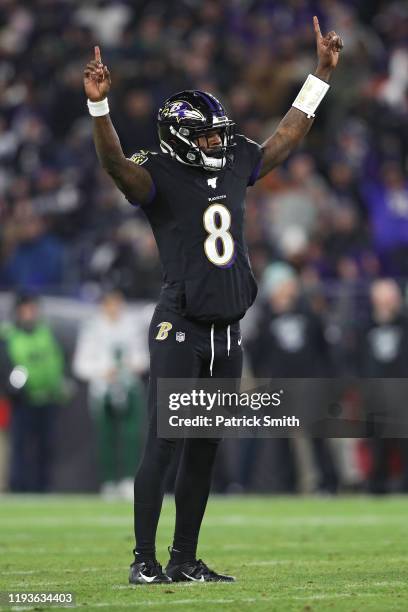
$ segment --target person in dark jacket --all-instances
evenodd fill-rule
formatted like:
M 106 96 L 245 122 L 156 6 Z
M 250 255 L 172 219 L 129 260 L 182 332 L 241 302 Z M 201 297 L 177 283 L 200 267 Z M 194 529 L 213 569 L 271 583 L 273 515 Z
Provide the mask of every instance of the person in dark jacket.
M 384 385 L 383 378 L 408 378 L 408 317 L 404 311 L 400 287 L 394 279 L 379 279 L 372 284 L 370 293 L 371 309 L 370 319 L 361 331 L 358 343 L 359 368 L 361 377 L 371 379 L 365 397 L 365 413 L 372 418 L 375 416 L 381 426 L 381 416 L 389 405 L 394 409 L 399 399 L 399 385 Z M 374 494 L 387 493 L 389 482 L 389 465 L 390 451 L 399 446 L 403 465 L 402 489 L 408 492 L 408 446 L 405 438 L 400 438 L 397 442 L 392 440 L 375 436 L 369 441 L 372 452 L 372 467 L 367 488 Z
M 262 311 L 257 325 L 258 333 L 253 341 L 251 353 L 253 371 L 257 378 L 326 378 L 332 375 L 329 347 L 325 337 L 322 321 L 301 298 L 299 281 L 295 272 L 291 267 L 283 263 L 275 263 L 270 266 L 266 273 L 264 287 L 265 298 Z M 338 477 L 328 444 L 323 438 L 312 438 L 313 455 L 318 473 L 317 489 L 322 492 L 336 493 L 338 483 Z M 280 464 L 278 468 L 282 476 L 281 490 L 290 491 L 296 488 L 296 479 L 291 449 L 291 442 L 287 439 L 278 439 L 271 443 L 280 446 Z

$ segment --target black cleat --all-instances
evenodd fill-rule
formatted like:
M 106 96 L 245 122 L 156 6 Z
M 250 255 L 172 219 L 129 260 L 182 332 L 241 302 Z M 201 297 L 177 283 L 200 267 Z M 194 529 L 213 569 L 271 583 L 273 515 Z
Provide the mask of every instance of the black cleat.
M 170 583 L 171 579 L 162 571 L 162 566 L 155 560 L 149 560 L 141 562 L 133 562 L 130 567 L 129 579 L 129 583 L 134 584 L 157 584 Z
M 199 560 L 189 561 L 180 564 L 176 564 L 170 560 L 165 570 L 168 577 L 174 582 L 235 582 L 235 578 L 231 576 L 219 574 L 212 570 L 200 559 Z

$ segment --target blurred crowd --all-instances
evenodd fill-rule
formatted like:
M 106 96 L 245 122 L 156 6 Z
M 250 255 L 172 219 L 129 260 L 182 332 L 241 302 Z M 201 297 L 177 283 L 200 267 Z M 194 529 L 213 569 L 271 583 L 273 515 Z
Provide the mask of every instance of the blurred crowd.
M 215 474 L 215 488 L 221 492 L 263 491 L 284 493 L 313 492 L 328 494 L 352 490 L 375 493 L 408 492 L 408 443 L 406 419 L 406 385 L 400 384 L 408 380 L 408 316 L 401 289 L 393 278 L 373 280 L 368 294 L 365 320 L 355 322 L 347 330 L 345 342 L 340 342 L 332 324 L 305 291 L 294 267 L 281 262 L 268 266 L 261 294 L 251 325 L 243 325 L 245 352 L 244 385 L 255 385 L 254 379 L 320 379 L 314 400 L 307 399 L 307 412 L 312 424 L 331 412 L 335 397 L 333 389 L 328 391 L 324 379 L 341 380 L 341 417 L 334 435 L 345 436 L 338 428 L 348 420 L 362 428 L 357 435 L 365 438 L 329 439 L 308 436 L 306 428 L 298 438 L 247 439 L 225 440 L 221 446 Z M 61 332 L 67 322 L 69 306 L 66 299 L 53 300 L 53 323 L 44 309 L 45 301 L 28 292 L 16 294 L 0 326 L 0 488 L 16 492 L 87 491 L 99 488 L 103 496 L 109 499 L 118 496 L 133 499 L 133 474 L 139 460 L 146 428 L 146 386 L 149 364 L 146 319 L 150 317 L 150 308 L 130 306 L 119 291 L 110 289 L 69 332 L 69 341 Z M 304 389 L 299 396 L 295 388 L 286 381 L 294 411 L 297 400 L 304 407 Z M 388 423 L 394 423 L 393 436 L 381 437 Z M 363 379 L 370 379 L 364 391 Z M 91 479 L 85 477 L 86 472 L 94 473 Z
M 104 496 L 118 495 L 133 499 L 133 479 L 139 457 L 145 417 L 145 404 L 143 378 L 148 370 L 148 353 L 144 320 L 130 312 L 121 293 L 110 289 L 102 297 L 100 303 L 76 331 L 71 348 L 60 337 L 60 330 L 51 324 L 44 314 L 42 304 L 38 296 L 22 291 L 14 297 L 8 317 L 0 324 L 0 491 L 5 488 L 15 492 L 47 492 L 62 484 L 56 482 L 55 471 L 56 459 L 64 440 L 71 438 L 72 452 L 62 461 L 72 467 L 74 474 L 74 490 L 81 489 L 81 471 L 86 470 L 85 462 L 97 465 L 97 478 Z M 92 451 L 79 465 L 74 462 L 84 446 Z M 90 424 L 89 433 L 85 430 L 88 420 Z M 79 414 L 75 414 L 75 406 L 79 407 Z
M 401 278 L 408 272 L 408 192 L 404 175 L 408 145 L 408 8 L 404 1 L 322 0 L 178 0 L 119 0 L 78 3 L 67 0 L 38 0 L 35 4 L 18 0 L 1 0 L 0 15 L 0 287 L 34 288 L 44 293 L 71 295 L 85 299 L 98 293 L 102 279 L 114 283 L 129 298 L 156 298 L 161 277 L 155 244 L 142 213 L 133 210 L 97 165 L 82 83 L 83 69 L 97 43 L 112 74 L 111 113 L 126 155 L 142 148 L 158 149 L 155 121 L 158 107 L 169 94 L 184 88 L 203 88 L 220 97 L 241 132 L 260 143 L 269 136 L 293 100 L 307 73 L 317 65 L 311 15 L 318 14 L 323 30 L 336 29 L 346 43 L 329 94 L 319 110 L 317 121 L 301 150 L 248 192 L 247 235 L 255 273 L 260 279 L 267 264 L 276 259 L 291 262 L 307 287 L 324 282 L 328 292 L 340 286 L 355 292 L 381 273 Z
M 125 339 L 140 337 L 140 330 L 117 323 L 118 300 L 156 300 L 162 278 L 154 238 L 141 211 L 133 209 L 98 166 L 82 82 L 83 69 L 97 43 L 112 74 L 111 114 L 127 156 L 140 149 L 158 150 L 156 111 L 168 95 L 185 88 L 208 90 L 221 99 L 240 132 L 261 144 L 273 131 L 295 97 L 308 72 L 313 72 L 316 64 L 312 16 L 317 13 L 323 31 L 337 30 L 346 44 L 328 94 L 305 144 L 284 163 L 247 192 L 247 238 L 254 272 L 260 283 L 260 296 L 245 332 L 249 370 L 256 376 L 324 376 L 407 377 L 408 336 L 406 282 L 408 275 L 408 186 L 405 178 L 408 158 L 408 5 L 403 0 L 101 0 L 80 3 L 69 0 L 0 0 L 0 290 L 19 291 L 15 311 L 0 336 L 0 368 L 13 372 L 25 356 L 13 359 L 12 343 L 26 333 L 29 343 L 43 336 L 54 354 L 48 373 L 37 374 L 49 393 L 43 399 L 23 393 L 12 397 L 19 409 L 10 412 L 0 400 L 0 454 L 2 432 L 11 431 L 11 486 L 13 490 L 52 489 L 49 470 L 55 405 L 62 403 L 64 371 L 89 384 L 89 402 L 100 449 L 101 477 L 107 488 L 116 480 L 126 490 L 136 456 L 112 457 L 112 450 L 126 443 L 127 417 L 133 424 L 143 402 L 140 381 L 146 369 L 126 347 Z M 87 303 L 105 295 L 110 286 L 122 292 L 109 300 L 102 299 L 101 314 L 80 331 L 74 359 L 64 363 L 61 350 L 30 299 L 20 298 L 25 293 L 71 297 Z M 360 454 L 360 463 L 365 465 L 366 487 L 377 493 L 392 489 L 396 473 L 399 490 L 408 490 L 408 453 L 405 447 L 372 440 L 368 455 Z M 311 444 L 317 470 L 316 489 L 333 493 L 348 480 L 325 442 Z M 300 486 L 291 442 L 266 441 L 283 470 L 275 490 L 291 492 Z M 260 442 L 242 443 L 239 473 L 224 479 L 223 489 L 235 482 L 237 489 L 251 489 Z M 33 464 L 17 452 L 27 431 L 37 436 L 38 464 L 31 485 L 23 481 Z M 44 416 L 30 430 L 29 402 L 41 405 Z M 107 358 L 104 362 L 101 342 L 96 353 L 92 337 L 104 339 Z M 46 388 L 51 379 L 59 381 L 58 389 Z M 120 348 L 110 338 L 124 339 Z M 17 370 L 17 384 L 26 375 Z M 388 462 L 396 451 L 397 464 Z

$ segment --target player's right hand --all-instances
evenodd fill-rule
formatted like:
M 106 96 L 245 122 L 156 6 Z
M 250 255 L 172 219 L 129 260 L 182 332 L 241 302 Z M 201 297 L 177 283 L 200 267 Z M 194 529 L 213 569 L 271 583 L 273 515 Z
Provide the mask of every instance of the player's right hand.
M 85 92 L 89 100 L 95 102 L 103 100 L 109 93 L 111 82 L 110 74 L 108 68 L 102 63 L 100 49 L 96 45 L 94 49 L 95 53 L 95 58 L 88 63 L 84 71 L 84 86 Z

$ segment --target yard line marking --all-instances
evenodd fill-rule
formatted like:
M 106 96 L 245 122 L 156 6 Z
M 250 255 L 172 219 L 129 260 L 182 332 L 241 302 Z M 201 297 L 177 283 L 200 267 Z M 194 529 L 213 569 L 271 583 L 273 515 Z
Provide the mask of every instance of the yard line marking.
M 364 581 L 345 583 L 345 585 L 348 589 L 365 588 L 375 586 L 395 587 L 402 586 L 406 586 L 406 582 L 400 580 L 398 581 L 392 581 L 368 582 Z M 305 590 L 309 589 L 318 590 L 323 590 L 325 587 L 320 587 L 314 583 L 306 586 L 296 586 L 290 587 L 294 590 Z
M 256 567 L 280 565 L 287 565 L 300 566 L 305 565 L 309 566 L 316 565 L 350 562 L 345 558 L 339 558 L 318 559 L 278 559 L 280 558 L 248 561 L 243 564 L 242 567 L 250 566 L 251 567 Z M 104 572 L 109 573 L 113 571 L 127 571 L 127 565 L 125 564 L 122 566 L 91 566 L 73 569 L 69 568 L 62 569 L 60 568 L 48 568 L 46 573 L 60 573 L 62 572 L 70 574 L 83 573 Z M 44 570 L 39 568 L 32 570 L 10 570 L 2 571 L 2 575 L 12 576 L 27 575 L 43 574 Z M 406 563 L 408 559 L 408 555 L 401 555 L 399 556 L 387 557 L 387 562 L 398 563 Z M 389 585 L 389 581 L 369 583 L 376 586 Z M 265 546 L 264 550 L 271 550 Z M 399 580 L 394 583 L 399 585 Z
M 75 574 L 78 573 L 82 573 L 102 571 L 103 572 L 122 571 L 127 568 L 127 566 L 111 567 L 103 567 L 91 566 L 93 567 L 88 567 L 76 569 L 68 568 L 64 569 L 58 568 L 48 568 L 46 573 L 60 573 L 62 572 Z M 3 571 L 1 575 L 14 575 L 43 574 L 45 570 L 41 569 L 36 570 L 17 571 Z
M 27 547 L 17 547 L 15 548 L 7 546 L 3 546 L 0 550 L 5 554 L 14 553 L 18 554 L 22 553 L 27 554 L 28 550 Z M 42 547 L 35 548 L 30 546 L 29 548 L 29 552 L 38 554 L 49 553 L 50 551 L 49 549 Z
M 38 587 L 50 590 L 56 591 L 58 586 L 62 584 L 68 584 L 73 585 L 73 581 L 67 581 L 59 579 L 55 581 L 46 581 L 40 582 L 36 581 L 35 586 L 32 590 L 36 589 Z M 13 590 L 18 588 L 19 590 L 26 591 L 28 590 L 28 585 L 27 581 L 23 582 L 9 582 L 8 587 L 9 590 Z
M 257 561 L 247 562 L 243 564 L 244 568 L 246 566 L 264 566 L 290 564 L 294 563 L 294 561 L 293 560 L 289 560 L 283 559 L 282 560 L 276 559 L 269 559 L 271 560 Z M 309 565 L 310 563 L 309 561 L 301 561 Z M 300 564 L 301 562 L 299 559 L 298 563 Z
M 348 563 L 351 561 L 347 558 L 343 558 L 333 557 L 335 558 L 319 559 L 277 559 L 257 560 L 245 562 L 242 566 L 264 566 L 284 564 L 313 566 L 312 565 L 330 564 L 337 563 L 335 564 Z M 406 563 L 408 559 L 408 556 L 400 555 L 402 556 L 391 557 L 387 557 L 387 563 L 391 562 L 394 563 Z
M 346 517 L 341 515 L 301 517 L 266 517 L 260 516 L 248 517 L 244 515 L 232 515 L 224 517 L 207 517 L 206 526 L 234 527 L 243 525 L 260 528 L 267 527 L 271 528 L 285 526 L 295 527 L 316 526 L 320 527 L 329 526 L 366 526 L 406 524 L 406 516 L 391 516 L 365 515 L 360 517 L 354 516 Z M 102 528 L 128 527 L 133 519 L 129 517 L 101 517 L 97 518 L 51 517 L 24 517 L 20 518 L 1 518 L 2 526 L 23 528 L 28 527 L 43 527 L 47 528 L 64 526 Z M 160 522 L 161 526 L 169 527 L 174 525 L 174 519 L 165 517 Z
M 26 571 L 2 571 L 2 575 L 26 575 L 38 573 L 43 573 L 39 570 L 28 570 Z
M 39 547 L 37 548 L 30 545 L 28 549 L 27 546 L 22 547 L 0 546 L 0 551 L 4 554 L 23 554 L 27 555 L 28 553 L 43 554 L 50 554 L 54 552 L 60 552 L 61 550 L 60 546 L 58 546 L 58 550 L 54 550 L 51 542 L 49 548 Z M 68 541 L 66 544 L 67 550 L 63 552 L 67 554 L 84 554 L 84 552 L 89 553 L 89 547 L 84 547 L 82 548 L 69 546 Z M 92 547 L 92 553 L 105 554 L 111 554 L 112 549 L 108 548 L 98 548 Z

